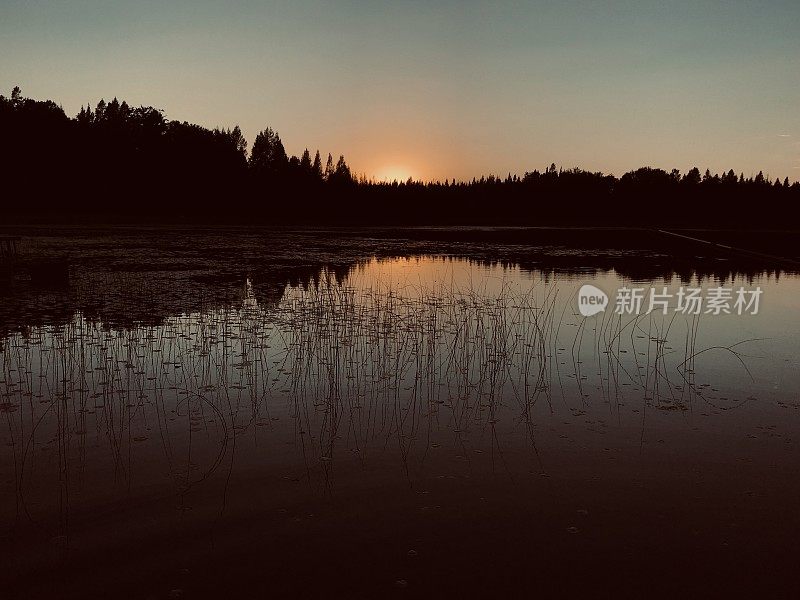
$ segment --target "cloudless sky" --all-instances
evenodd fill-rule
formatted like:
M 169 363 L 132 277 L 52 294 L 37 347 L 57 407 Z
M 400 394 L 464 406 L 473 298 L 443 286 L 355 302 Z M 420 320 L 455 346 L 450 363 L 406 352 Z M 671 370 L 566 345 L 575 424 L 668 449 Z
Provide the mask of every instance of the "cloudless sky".
M 25 96 L 58 101 L 72 117 L 85 104 L 113 97 L 164 109 L 168 117 L 214 127 L 240 125 L 251 143 L 258 131 L 270 125 L 279 132 L 289 153 L 300 154 L 305 147 L 345 155 L 355 172 L 379 177 L 462 178 L 546 168 L 551 163 L 619 174 L 643 165 L 686 170 L 692 166 L 800 179 L 800 2 L 794 0 L 763 2 L 650 1 L 500 2 L 394 0 L 307 1 L 205 0 L 0 0 L 0 94 L 19 84 Z

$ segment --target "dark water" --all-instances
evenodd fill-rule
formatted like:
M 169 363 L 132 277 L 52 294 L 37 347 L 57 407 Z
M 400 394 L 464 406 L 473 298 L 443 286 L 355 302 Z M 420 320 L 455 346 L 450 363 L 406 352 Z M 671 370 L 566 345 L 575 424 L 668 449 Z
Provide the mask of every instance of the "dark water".
M 798 555 L 798 445 L 800 430 L 800 277 L 786 272 L 632 278 L 616 269 L 555 271 L 448 256 L 369 258 L 344 267 L 313 267 L 314 276 L 271 285 L 267 294 L 257 276 L 233 276 L 226 299 L 192 303 L 156 319 L 102 319 L 85 307 L 94 287 L 43 317 L 44 297 L 68 293 L 38 289 L 25 327 L 9 327 L 0 347 L 0 516 L 5 587 L 13 597 L 202 597 L 216 594 L 372 597 L 560 593 L 630 596 L 653 592 L 699 595 L 725 590 L 778 593 L 798 588 L 791 570 Z M 758 314 L 614 314 L 613 295 L 620 287 L 718 287 L 762 289 Z M 578 314 L 577 290 L 589 282 L 613 296 L 608 310 L 590 318 Z M 159 301 L 136 284 L 116 301 L 138 306 Z

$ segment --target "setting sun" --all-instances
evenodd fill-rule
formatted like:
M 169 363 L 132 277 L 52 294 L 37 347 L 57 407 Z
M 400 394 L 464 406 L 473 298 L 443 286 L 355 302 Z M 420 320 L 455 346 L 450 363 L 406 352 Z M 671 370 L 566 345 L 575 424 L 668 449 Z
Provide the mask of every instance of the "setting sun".
M 441 1 L 353 0 L 0 1 L 0 72 L 0 566 L 0 600 L 184 598 L 198 600 L 276 595 L 293 598 L 632 597 L 798 597 L 800 477 L 800 223 L 793 216 L 800 203 L 800 0 Z
M 394 181 L 403 182 L 409 179 L 409 177 L 413 178 L 414 176 L 410 169 L 406 167 L 395 165 L 387 166 L 379 170 L 376 175 L 376 179 L 380 181 L 387 181 L 389 182 Z

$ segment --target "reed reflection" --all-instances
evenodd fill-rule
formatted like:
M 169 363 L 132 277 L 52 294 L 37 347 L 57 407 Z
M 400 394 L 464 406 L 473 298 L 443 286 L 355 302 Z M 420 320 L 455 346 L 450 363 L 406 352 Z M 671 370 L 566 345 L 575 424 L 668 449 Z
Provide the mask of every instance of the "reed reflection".
M 425 258 L 367 262 L 344 275 L 323 269 L 313 281 L 286 286 L 279 300 L 259 302 L 256 284 L 247 280 L 238 302 L 170 317 L 159 323 L 112 327 L 77 312 L 67 324 L 35 326 L 6 338 L 0 351 L 3 469 L 13 474 L 13 491 L 2 511 L 18 521 L 46 522 L 68 540 L 70 511 L 79 503 L 154 484 L 174 495 L 179 508 L 208 480 L 227 481 L 237 472 L 279 466 L 290 480 L 304 483 L 312 493 L 335 494 L 337 474 L 380 460 L 413 485 L 447 453 L 461 463 L 461 472 L 514 475 L 504 453 L 524 447 L 528 471 L 546 473 L 554 450 L 568 441 L 590 446 L 637 428 L 643 445 L 652 433 L 687 426 L 681 419 L 652 417 L 659 413 L 680 414 L 695 410 L 735 410 L 765 390 L 750 349 L 764 350 L 763 341 L 742 338 L 726 342 L 705 326 L 703 317 L 645 316 L 624 319 L 611 313 L 587 320 L 577 314 L 574 296 L 578 281 L 465 261 Z M 554 439 L 551 428 L 566 419 L 582 422 L 583 429 Z

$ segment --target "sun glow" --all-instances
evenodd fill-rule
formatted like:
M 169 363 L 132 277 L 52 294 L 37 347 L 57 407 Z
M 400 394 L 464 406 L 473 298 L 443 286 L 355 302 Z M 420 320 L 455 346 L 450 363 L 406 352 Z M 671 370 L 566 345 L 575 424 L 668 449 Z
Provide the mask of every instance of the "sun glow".
M 376 179 L 379 181 L 386 181 L 390 182 L 394 181 L 403 182 L 407 181 L 409 177 L 413 178 L 414 176 L 410 169 L 397 165 L 391 165 L 380 169 L 376 175 Z

